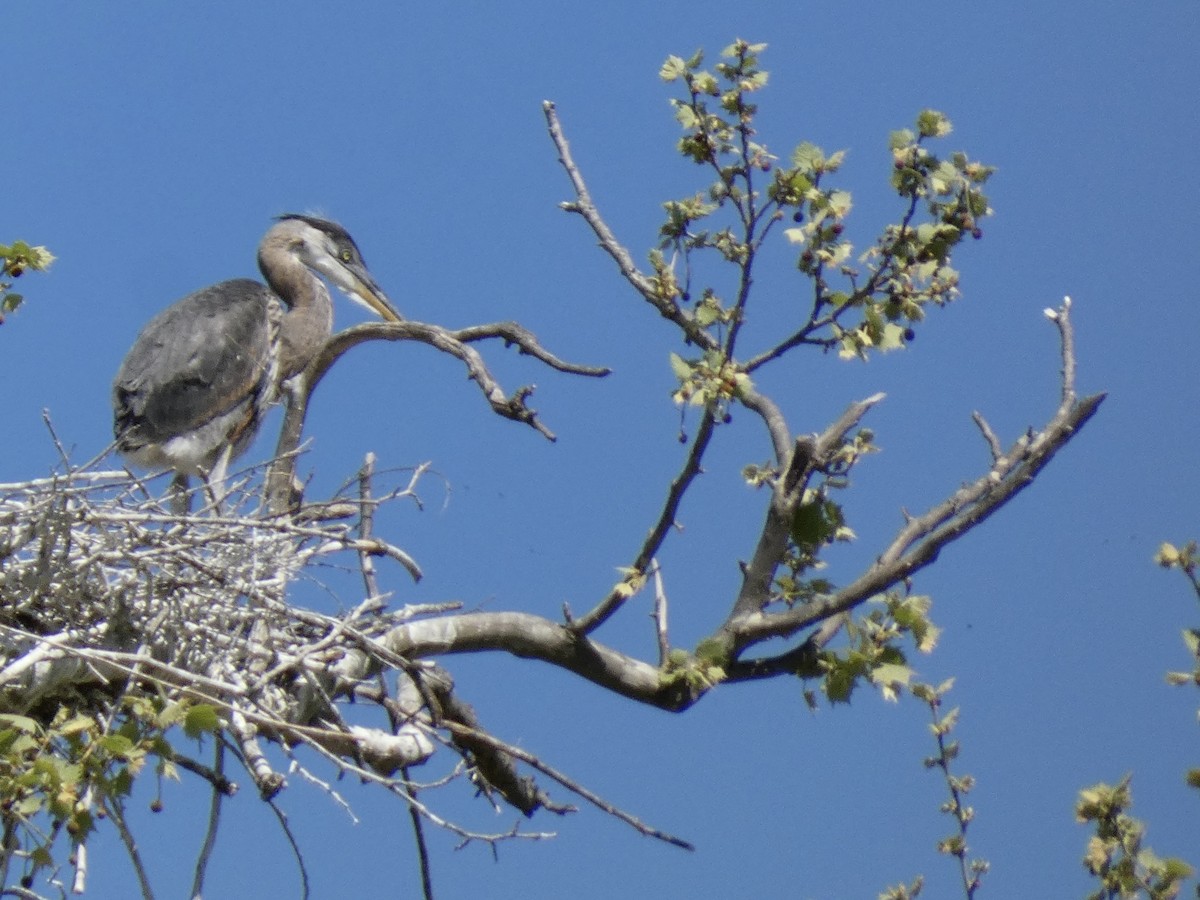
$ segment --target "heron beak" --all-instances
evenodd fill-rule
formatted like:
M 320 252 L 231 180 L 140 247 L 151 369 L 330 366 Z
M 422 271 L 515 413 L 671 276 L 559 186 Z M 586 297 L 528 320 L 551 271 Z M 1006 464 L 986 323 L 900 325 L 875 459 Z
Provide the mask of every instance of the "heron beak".
M 351 298 L 374 312 L 386 321 L 397 323 L 403 321 L 403 317 L 392 304 L 379 286 L 365 269 L 354 267 L 348 270 L 350 285 L 344 289 Z

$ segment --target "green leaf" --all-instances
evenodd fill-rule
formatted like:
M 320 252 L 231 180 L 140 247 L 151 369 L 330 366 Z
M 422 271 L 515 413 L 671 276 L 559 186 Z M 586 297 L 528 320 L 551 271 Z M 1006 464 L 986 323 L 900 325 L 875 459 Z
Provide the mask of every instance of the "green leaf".
M 77 715 L 60 725 L 58 725 L 56 729 L 59 734 L 65 737 L 88 731 L 95 727 L 95 723 L 90 717 L 82 715 Z
M 677 101 L 676 110 L 676 117 L 680 124 L 687 129 L 695 129 L 700 123 L 700 119 L 696 112 L 688 105 Z
M 947 194 L 958 181 L 960 172 L 949 162 L 941 162 L 930 174 L 931 184 L 935 192 L 939 194 Z
M 1200 630 L 1194 629 L 1183 629 L 1182 636 L 1187 649 L 1194 655 L 1200 654 Z
M 119 758 L 126 758 L 130 755 L 134 748 L 134 743 L 127 737 L 121 734 L 109 734 L 100 738 L 97 743 L 113 756 Z
M 794 513 L 791 528 L 791 535 L 794 542 L 798 545 L 804 547 L 812 547 L 822 544 L 828 537 L 830 533 L 829 523 L 825 519 L 823 504 L 819 501 L 799 504 Z
M 684 76 L 688 69 L 688 63 L 678 56 L 670 55 L 662 66 L 659 73 L 660 78 L 664 81 L 669 82 L 674 81 Z
M 1173 545 L 1164 541 L 1160 547 L 1154 558 L 1155 563 L 1165 568 L 1169 568 L 1179 563 L 1180 551 Z
M 881 350 L 885 351 L 897 349 L 901 349 L 905 346 L 904 341 L 905 328 L 899 325 L 892 323 L 887 323 L 883 326 L 880 338 L 877 341 L 877 345 Z
M 852 196 L 849 192 L 838 190 L 830 193 L 828 199 L 829 209 L 832 214 L 839 218 L 845 217 L 850 211 L 852 207 Z
M 943 114 L 935 110 L 925 109 L 917 116 L 917 128 L 922 137 L 942 137 L 949 134 L 953 129 L 949 119 Z
M 817 171 L 823 166 L 825 159 L 824 155 L 820 148 L 809 142 L 802 142 L 793 152 L 791 160 L 795 167 L 804 171 Z
M 895 701 L 897 696 L 898 690 L 909 684 L 914 673 L 910 667 L 898 664 L 884 663 L 873 668 L 870 673 L 870 678 L 881 690 L 886 700 Z
M 694 654 L 697 660 L 711 667 L 723 667 L 728 661 L 728 650 L 723 642 L 714 638 L 706 638 L 697 645 Z
M 221 725 L 216 709 L 208 704 L 197 704 L 187 710 L 183 723 L 185 733 L 193 739 L 204 733 L 215 733 L 219 732 Z
M 41 727 L 34 719 L 24 716 L 13 714 L 0 714 L 0 727 L 10 728 L 30 734 L 37 734 L 41 732 Z
M 673 372 L 677 379 L 683 382 L 691 378 L 694 372 L 695 368 L 694 364 L 687 361 L 672 351 L 669 355 L 670 364 Z

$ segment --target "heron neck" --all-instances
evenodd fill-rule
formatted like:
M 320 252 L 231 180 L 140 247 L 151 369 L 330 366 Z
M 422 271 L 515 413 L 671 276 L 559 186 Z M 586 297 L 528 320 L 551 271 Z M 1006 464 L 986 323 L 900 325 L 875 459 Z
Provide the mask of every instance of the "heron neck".
M 279 348 L 280 378 L 288 378 L 303 370 L 322 347 L 332 331 L 332 300 L 324 283 L 284 248 L 269 242 L 264 244 L 259 253 L 259 264 L 268 285 L 285 307 L 280 325 Z

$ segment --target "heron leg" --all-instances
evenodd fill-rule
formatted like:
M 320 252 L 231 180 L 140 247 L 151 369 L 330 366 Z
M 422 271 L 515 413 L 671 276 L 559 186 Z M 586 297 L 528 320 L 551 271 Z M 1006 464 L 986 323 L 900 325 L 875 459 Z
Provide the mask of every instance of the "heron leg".
M 233 443 L 226 443 L 209 471 L 205 476 L 207 490 L 214 512 L 220 515 L 220 505 L 226 494 L 225 482 L 228 472 L 228 467 L 232 457 Z
M 190 512 L 191 496 L 188 484 L 188 475 L 181 473 L 176 473 L 169 489 L 170 503 L 173 514 L 180 516 L 187 516 Z

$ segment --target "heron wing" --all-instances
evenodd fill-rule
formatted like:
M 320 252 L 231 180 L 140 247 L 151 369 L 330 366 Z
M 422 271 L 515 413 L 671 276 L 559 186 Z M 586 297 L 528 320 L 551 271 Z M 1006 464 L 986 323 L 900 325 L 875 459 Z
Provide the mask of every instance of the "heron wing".
M 140 442 L 161 442 L 195 429 L 268 390 L 271 359 L 269 309 L 274 297 L 267 287 L 247 278 L 219 283 L 185 297 L 156 316 L 146 326 L 127 355 L 114 382 L 114 406 L 118 438 L 135 432 Z

